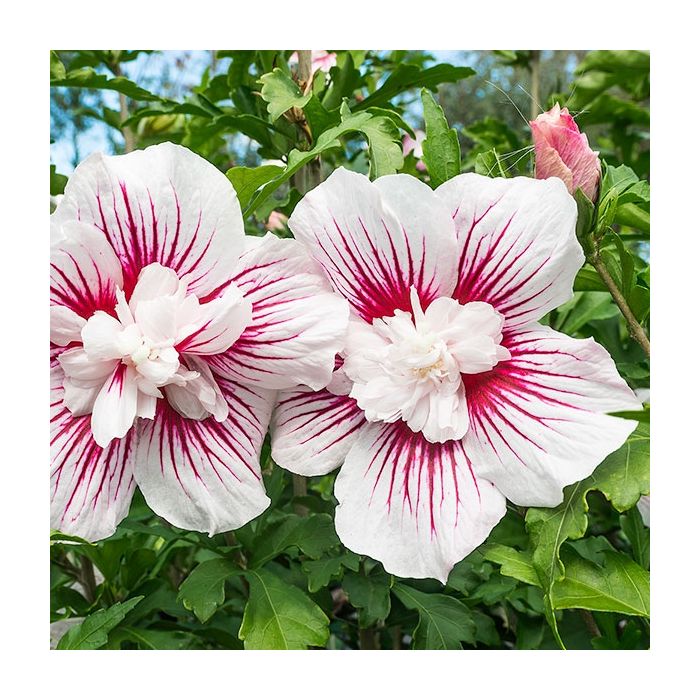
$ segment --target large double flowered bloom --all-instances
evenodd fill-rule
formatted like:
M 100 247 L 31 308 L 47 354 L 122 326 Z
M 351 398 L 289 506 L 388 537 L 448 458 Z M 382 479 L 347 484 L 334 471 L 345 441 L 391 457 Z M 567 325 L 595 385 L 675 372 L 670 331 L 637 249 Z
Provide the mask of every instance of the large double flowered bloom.
M 333 293 L 321 270 L 295 240 L 245 237 L 240 207 L 230 182 L 214 166 L 181 146 L 163 144 L 123 156 L 93 155 L 77 168 L 52 219 L 51 268 L 51 518 L 53 527 L 94 540 L 109 536 L 127 512 L 136 483 L 153 510 L 177 526 L 213 533 L 238 528 L 263 511 L 269 503 L 262 484 L 259 457 L 277 389 L 301 384 L 318 389 L 327 385 L 348 324 L 348 303 Z
M 576 206 L 560 179 L 492 179 L 472 174 L 458 176 L 434 191 L 406 174 L 370 180 L 341 168 L 303 198 L 288 223 L 292 231 L 321 265 L 333 287 L 351 303 L 351 318 L 345 349 L 337 359 L 332 383 L 323 391 L 282 390 L 272 424 L 272 456 L 282 467 L 306 475 L 326 474 L 343 463 L 334 488 L 337 499 L 336 527 L 341 540 L 352 550 L 379 559 L 390 573 L 406 577 L 432 577 L 445 581 L 452 566 L 479 545 L 505 513 L 506 498 L 519 505 L 555 506 L 562 500 L 562 487 L 590 474 L 603 458 L 624 443 L 636 422 L 605 415 L 610 412 L 637 409 L 640 403 L 618 374 L 607 351 L 591 339 L 575 340 L 538 323 L 542 316 L 571 297 L 573 280 L 584 259 L 575 235 Z

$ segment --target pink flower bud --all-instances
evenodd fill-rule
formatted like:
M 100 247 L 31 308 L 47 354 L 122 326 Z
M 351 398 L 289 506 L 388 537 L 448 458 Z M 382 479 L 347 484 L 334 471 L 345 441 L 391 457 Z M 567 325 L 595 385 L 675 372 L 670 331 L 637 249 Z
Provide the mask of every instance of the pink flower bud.
M 598 153 L 590 148 L 586 135 L 581 132 L 567 108 L 561 109 L 558 103 L 552 109 L 537 116 L 534 121 L 530 121 L 535 151 L 535 175 L 537 179 L 545 179 L 551 177 L 558 177 L 563 180 L 572 195 L 579 187 L 590 200 L 595 202 L 598 192 L 598 186 L 601 174 L 601 166 Z
M 272 211 L 270 214 L 266 223 L 266 226 L 269 231 L 284 231 L 286 224 L 287 220 L 287 216 L 277 211 Z

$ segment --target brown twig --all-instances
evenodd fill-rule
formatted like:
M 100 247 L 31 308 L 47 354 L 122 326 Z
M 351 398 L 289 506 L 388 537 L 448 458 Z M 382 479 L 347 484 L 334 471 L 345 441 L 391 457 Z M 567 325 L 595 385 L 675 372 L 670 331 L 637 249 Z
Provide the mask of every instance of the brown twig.
M 119 93 L 120 116 L 121 130 L 124 140 L 124 152 L 127 153 L 134 151 L 136 148 L 136 142 L 135 135 L 130 126 L 122 126 L 129 116 L 129 110 L 126 95 Z M 109 66 L 115 77 L 119 77 L 123 75 L 119 62 L 116 61 Z
M 96 596 L 96 587 L 97 587 L 93 565 L 90 559 L 84 555 L 80 555 L 80 575 L 79 580 L 85 592 L 86 599 L 91 603 L 95 602 Z

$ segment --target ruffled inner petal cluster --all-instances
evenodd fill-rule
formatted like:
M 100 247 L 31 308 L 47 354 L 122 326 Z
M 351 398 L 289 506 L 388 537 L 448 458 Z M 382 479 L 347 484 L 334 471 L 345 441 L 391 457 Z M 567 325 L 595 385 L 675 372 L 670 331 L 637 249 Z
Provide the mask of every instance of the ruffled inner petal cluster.
M 224 352 L 236 341 L 251 320 L 251 305 L 234 285 L 229 285 L 221 296 L 204 304 L 187 291 L 187 282 L 178 278 L 174 271 L 156 262 L 143 268 L 128 302 L 122 289 L 117 289 L 114 315 L 99 310 L 83 322 L 80 332 L 81 347 L 73 347 L 58 355 L 58 361 L 64 373 L 64 403 L 75 416 L 91 413 L 92 430 L 97 444 L 104 447 L 113 439 L 123 437 L 137 418 L 154 419 L 157 400 L 166 397 L 174 408 L 188 418 L 202 420 L 212 415 L 219 421 L 225 420 L 228 412 L 220 390 L 210 370 L 197 356 Z M 59 345 L 67 339 L 65 323 L 51 337 Z
M 424 312 L 414 287 L 411 291 L 412 313 L 398 310 L 394 316 L 374 320 L 371 326 L 359 320 L 351 325 L 343 370 L 346 376 L 354 382 L 349 394 L 364 411 L 369 422 L 383 421 L 389 423 L 402 420 L 415 432 L 421 432 L 428 442 L 443 442 L 462 438 L 468 430 L 469 418 L 462 374 L 474 374 L 490 370 L 500 361 L 509 359 L 510 353 L 501 345 L 503 318 L 488 303 L 474 302 L 463 305 L 453 299 L 442 297 L 434 300 Z

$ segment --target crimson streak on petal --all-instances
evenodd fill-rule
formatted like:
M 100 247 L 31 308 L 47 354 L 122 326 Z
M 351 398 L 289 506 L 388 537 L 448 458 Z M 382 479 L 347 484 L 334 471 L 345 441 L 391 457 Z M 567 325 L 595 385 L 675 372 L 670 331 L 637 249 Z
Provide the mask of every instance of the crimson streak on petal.
M 533 323 L 504 335 L 503 344 L 510 350 L 512 359 L 498 364 L 491 372 L 475 375 L 463 375 L 470 425 L 465 438 L 465 444 L 478 474 L 493 481 L 509 499 L 519 504 L 553 506 L 561 502 L 563 486 L 588 476 L 605 456 L 619 447 L 635 427 L 636 422 L 607 416 L 609 412 L 638 409 L 639 403 L 634 394 L 619 376 L 612 360 L 607 351 L 591 339 L 581 340 L 570 338 L 547 327 Z
M 216 377 L 229 408 L 228 416 L 224 422 L 218 422 L 212 417 L 200 421 L 184 418 L 164 401 L 159 401 L 155 420 L 141 421 L 135 479 L 152 509 L 179 527 L 207 532 L 211 535 L 238 528 L 261 513 L 269 504 L 262 481 L 259 463 L 260 451 L 270 416 L 274 392 L 250 388 Z
M 335 493 L 339 501 L 335 525 L 341 539 L 351 550 L 380 559 L 388 571 L 400 576 L 436 578 L 444 582 L 451 568 L 483 541 L 505 512 L 505 500 L 492 484 L 477 476 L 461 441 L 451 441 L 441 444 L 427 442 L 420 433 L 414 433 L 402 422 L 392 424 L 372 423 L 365 425 L 353 446 L 337 479 Z
M 364 414 L 357 406 L 355 400 L 345 396 L 336 395 L 324 390 L 316 392 L 302 389 L 280 392 L 271 427 L 272 455 L 276 463 L 289 470 L 307 476 L 326 474 L 341 465 L 365 422 Z
M 75 418 L 63 404 L 63 375 L 57 365 L 52 369 L 51 408 L 51 527 L 68 532 L 92 541 L 107 537 L 115 531 L 117 525 L 127 513 L 134 489 L 133 466 L 135 453 L 132 433 L 122 440 L 114 440 L 105 448 L 101 448 L 93 439 L 90 424 L 90 415 Z

